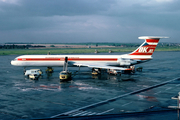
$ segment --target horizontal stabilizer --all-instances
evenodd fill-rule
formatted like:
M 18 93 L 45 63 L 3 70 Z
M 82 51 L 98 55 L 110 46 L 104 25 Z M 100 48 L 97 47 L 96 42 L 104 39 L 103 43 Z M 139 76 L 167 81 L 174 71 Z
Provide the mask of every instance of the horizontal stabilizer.
M 168 38 L 170 37 L 160 36 L 141 36 L 137 38 L 140 39 L 157 39 L 164 38 Z

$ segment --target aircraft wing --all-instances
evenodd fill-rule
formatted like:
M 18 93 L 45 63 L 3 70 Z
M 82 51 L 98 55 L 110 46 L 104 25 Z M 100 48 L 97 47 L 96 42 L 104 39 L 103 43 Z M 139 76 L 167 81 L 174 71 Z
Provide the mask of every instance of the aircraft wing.
M 128 68 L 118 67 L 110 66 L 103 64 L 81 64 L 77 63 L 79 64 L 74 63 L 73 65 L 80 66 L 84 66 L 92 68 L 99 68 L 108 69 L 121 70 L 128 70 Z

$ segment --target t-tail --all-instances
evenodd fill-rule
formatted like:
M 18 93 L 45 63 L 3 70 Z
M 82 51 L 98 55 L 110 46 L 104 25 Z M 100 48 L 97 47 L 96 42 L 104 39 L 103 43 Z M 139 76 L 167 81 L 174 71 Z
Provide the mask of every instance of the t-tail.
M 161 37 L 162 38 L 169 38 L 167 37 L 151 36 L 142 36 L 138 38 L 141 39 L 145 39 L 145 42 L 139 46 L 136 50 L 129 54 L 131 57 L 132 58 L 142 60 L 146 60 L 151 59 L 152 54 L 153 54 L 158 43 Z

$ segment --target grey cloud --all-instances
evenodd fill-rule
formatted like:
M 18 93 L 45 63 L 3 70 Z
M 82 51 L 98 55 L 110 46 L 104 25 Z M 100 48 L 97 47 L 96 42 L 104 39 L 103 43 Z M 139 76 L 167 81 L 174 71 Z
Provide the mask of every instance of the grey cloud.
M 180 9 L 178 6 L 180 2 L 177 0 L 170 2 L 157 2 L 154 0 L 136 0 L 138 1 L 130 0 L 125 1 L 123 0 L 17 0 L 15 4 L 12 3 L 0 2 L 0 35 L 1 37 L 0 42 L 7 41 L 16 41 L 47 42 L 114 42 L 132 42 L 136 41 L 138 36 L 143 35 L 157 35 L 174 36 L 171 40 L 175 42 L 179 42 L 177 33 L 180 32 L 180 27 L 179 23 L 180 15 Z
M 81 16 L 85 15 L 85 16 L 93 14 L 98 14 L 98 12 L 107 10 L 111 3 L 113 3 L 113 0 L 95 0 L 91 1 L 81 0 L 56 0 L 50 1 L 52 0 L 19 0 L 17 4 L 13 4 L 5 3 L 1 2 L 0 6 L 1 10 L 0 13 L 1 17 L 0 20 L 1 30 L 20 29 L 35 27 L 51 26 L 47 24 L 51 23 L 50 24 L 53 22 L 48 20 L 49 17 L 60 16 Z
M 114 0 L 91 0 L 93 1 L 85 0 L 18 0 L 19 4 L 18 5 L 14 4 L 6 4 L 0 5 L 1 6 L 3 10 L 7 11 L 7 13 L 14 14 L 20 16 L 52 16 L 57 15 L 64 16 L 81 15 L 96 14 L 101 11 L 106 11 L 109 7 L 110 5 L 114 3 Z M 11 9 L 8 9 L 9 8 Z

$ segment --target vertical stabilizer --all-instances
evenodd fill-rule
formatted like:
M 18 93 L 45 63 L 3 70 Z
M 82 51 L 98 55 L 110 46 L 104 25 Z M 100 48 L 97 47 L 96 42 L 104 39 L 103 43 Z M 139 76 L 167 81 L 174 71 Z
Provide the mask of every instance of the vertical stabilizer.
M 152 56 L 153 52 L 154 52 L 157 45 L 161 37 L 162 38 L 167 38 L 169 37 L 165 37 L 153 36 L 142 36 L 137 38 L 141 39 L 145 39 L 145 42 L 144 43 L 140 45 L 141 46 L 136 49 L 136 50 L 129 54 L 130 55 L 132 55 L 135 56 L 133 55 L 137 56 L 135 55 L 140 56 Z

